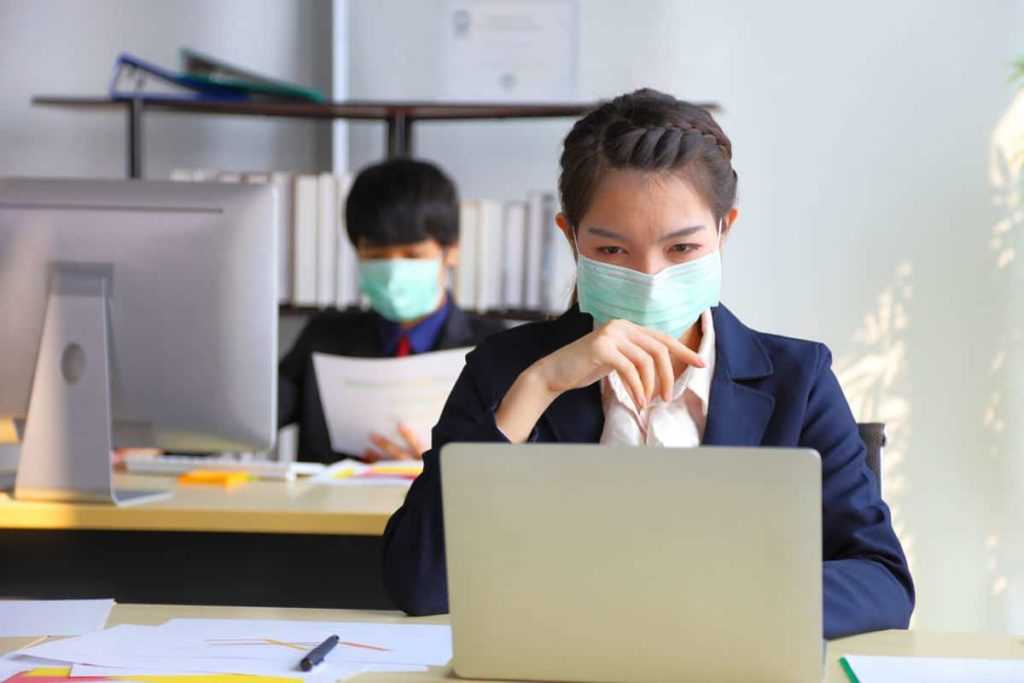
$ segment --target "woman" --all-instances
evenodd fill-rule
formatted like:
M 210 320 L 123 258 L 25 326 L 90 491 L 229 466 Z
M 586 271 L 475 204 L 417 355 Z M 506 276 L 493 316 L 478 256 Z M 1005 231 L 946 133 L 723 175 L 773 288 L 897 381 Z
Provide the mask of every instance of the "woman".
M 384 537 L 384 578 L 391 595 L 402 609 L 414 616 L 448 611 L 438 452 L 448 442 L 570 442 L 678 446 L 713 445 L 815 448 L 822 456 L 824 631 L 826 638 L 909 625 L 915 591 L 901 546 L 891 527 L 889 509 L 879 497 L 854 420 L 830 365 L 830 352 L 821 344 L 761 333 L 748 329 L 720 303 L 721 249 L 738 217 L 731 143 L 707 111 L 651 90 L 641 90 L 606 103 L 577 122 L 565 141 L 561 162 L 560 190 L 563 210 L 556 222 L 578 256 L 577 304 L 557 320 L 523 326 L 494 336 L 471 353 L 433 434 L 433 449 L 425 455 L 425 470 L 389 523 Z

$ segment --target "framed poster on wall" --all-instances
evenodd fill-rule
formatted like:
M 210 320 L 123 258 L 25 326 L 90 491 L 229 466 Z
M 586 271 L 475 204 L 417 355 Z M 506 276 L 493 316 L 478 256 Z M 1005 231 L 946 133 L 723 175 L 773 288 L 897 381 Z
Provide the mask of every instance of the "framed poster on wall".
M 443 97 L 450 100 L 541 102 L 576 99 L 577 94 L 577 59 L 579 36 L 579 0 L 443 0 L 441 16 L 441 66 Z

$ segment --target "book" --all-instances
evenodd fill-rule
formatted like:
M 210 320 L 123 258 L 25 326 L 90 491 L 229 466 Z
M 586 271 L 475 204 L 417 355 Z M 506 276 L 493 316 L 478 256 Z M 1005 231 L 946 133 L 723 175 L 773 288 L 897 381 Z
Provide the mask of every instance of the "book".
M 542 302 L 541 291 L 541 283 L 543 264 L 543 252 L 546 236 L 555 226 L 545 224 L 543 207 L 544 192 L 532 191 L 527 194 L 527 214 L 525 268 L 524 303 L 525 307 L 530 310 L 540 310 Z
M 329 173 L 321 173 L 317 180 L 318 204 L 316 268 L 317 277 L 316 292 L 316 304 L 322 308 L 335 305 L 337 301 L 337 274 L 339 207 L 337 192 L 337 182 L 335 176 Z
M 501 292 L 503 275 L 502 260 L 502 220 L 503 208 L 501 202 L 490 200 L 480 200 L 476 248 L 477 252 L 476 285 L 476 309 L 480 311 L 496 310 L 502 307 Z
M 344 207 L 346 198 L 351 185 L 352 178 L 349 174 L 336 176 L 339 213 L 337 228 L 338 257 L 337 264 L 337 299 L 336 306 L 340 309 L 359 305 L 361 297 L 358 276 L 358 261 L 356 251 L 348 236 Z
M 504 309 L 520 310 L 525 308 L 525 295 L 527 208 L 527 203 L 523 201 L 510 201 L 504 205 L 502 232 L 503 243 L 502 250 L 502 289 L 501 304 Z
M 562 232 L 556 228 L 555 217 L 557 213 L 557 203 L 554 195 L 549 193 L 543 195 L 541 204 L 542 223 L 551 227 L 545 232 L 542 262 L 541 287 L 541 300 L 540 309 L 549 313 L 560 314 L 568 308 L 573 288 L 575 273 L 575 259 L 572 248 Z
M 277 192 L 277 203 L 279 238 L 278 243 L 279 271 L 279 303 L 288 303 L 292 301 L 293 289 L 293 275 L 292 271 L 294 260 L 293 254 L 294 246 L 293 242 L 294 230 L 294 184 L 292 174 L 284 172 L 275 172 L 270 174 L 270 182 Z
M 326 101 L 324 95 L 317 89 L 262 75 L 189 48 L 183 47 L 178 51 L 183 71 L 193 80 L 212 86 L 228 88 L 235 91 L 280 99 L 294 99 L 322 103 Z
M 293 228 L 293 276 L 292 303 L 298 306 L 317 306 L 317 261 L 318 195 L 318 176 L 305 174 L 296 176 L 294 181 Z
M 477 238 L 479 230 L 480 207 L 479 202 L 471 201 L 462 201 L 460 205 L 460 237 L 459 262 L 456 274 L 455 293 L 455 301 L 461 307 L 467 310 L 475 310 L 477 306 L 476 294 L 477 290 L 476 278 L 478 253 L 477 248 Z

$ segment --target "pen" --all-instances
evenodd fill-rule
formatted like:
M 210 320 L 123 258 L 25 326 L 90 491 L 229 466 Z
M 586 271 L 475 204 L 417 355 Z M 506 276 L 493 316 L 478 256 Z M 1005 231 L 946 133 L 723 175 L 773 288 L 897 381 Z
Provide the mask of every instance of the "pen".
M 310 671 L 317 665 L 323 661 L 339 642 L 339 637 L 336 635 L 332 635 L 318 645 L 303 658 L 300 663 L 300 667 L 302 671 Z

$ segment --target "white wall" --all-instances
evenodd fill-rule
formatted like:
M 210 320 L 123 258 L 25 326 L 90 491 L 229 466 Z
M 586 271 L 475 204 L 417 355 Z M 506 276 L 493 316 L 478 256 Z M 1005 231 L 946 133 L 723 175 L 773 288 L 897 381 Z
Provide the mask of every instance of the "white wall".
M 115 58 L 123 50 L 168 68 L 178 68 L 178 48 L 187 46 L 276 77 L 314 86 L 329 94 L 332 88 L 332 8 L 329 0 L 73 0 L 0 0 L 0 175 L 123 177 L 125 173 L 125 119 L 120 112 L 87 112 L 31 106 L 30 99 L 35 94 L 105 95 Z M 167 178 L 173 168 L 207 168 L 239 170 L 325 170 L 332 167 L 332 137 L 329 123 L 250 118 L 151 113 L 144 120 L 145 178 Z M 297 335 L 302 319 L 282 318 L 281 350 L 286 352 Z
M 1024 433 L 1020 423 L 1024 340 L 1011 337 L 1021 318 L 1008 295 L 1022 284 L 1020 257 L 999 269 L 998 256 L 1021 237 L 1020 216 L 998 250 L 992 246 L 993 230 L 1003 214 L 988 176 L 990 135 L 1011 102 L 1007 63 L 1024 48 L 1024 2 L 937 3 L 915 0 L 820 3 L 809 0 L 724 2 L 587 0 L 581 3 L 580 97 L 603 98 L 642 86 L 655 86 L 689 99 L 719 101 L 725 108 L 719 119 L 735 144 L 742 217 L 727 248 L 725 300 L 747 323 L 766 330 L 823 340 L 832 347 L 844 385 L 860 419 L 885 419 L 892 433 L 885 482 L 899 530 L 910 552 L 919 589 L 916 626 L 947 630 L 1024 628 L 1024 570 L 1022 521 L 1010 511 L 1024 487 Z M 448 167 L 467 196 L 515 197 L 530 188 L 555 188 L 560 142 L 570 122 L 434 124 L 417 128 L 417 152 Z M 439 88 L 437 0 L 418 2 L 350 2 L 350 92 L 353 97 L 430 98 Z M 359 124 L 349 134 L 353 168 L 381 156 L 381 130 Z M 1000 350 L 1007 352 L 998 370 L 991 370 Z M 998 431 L 994 411 L 1007 426 Z
M 29 106 L 32 94 L 65 94 L 104 95 L 116 56 L 124 50 L 161 65 L 178 68 L 178 47 L 189 46 L 268 74 L 331 90 L 331 8 L 329 0 L 100 0 L 3 0 L 0 4 L 0 166 L 0 174 L 122 177 L 125 172 L 124 116 L 113 112 L 86 113 Z M 250 170 L 268 168 L 309 170 L 330 167 L 331 151 L 328 125 L 306 122 L 156 114 L 145 118 L 146 177 L 165 178 L 174 167 Z

